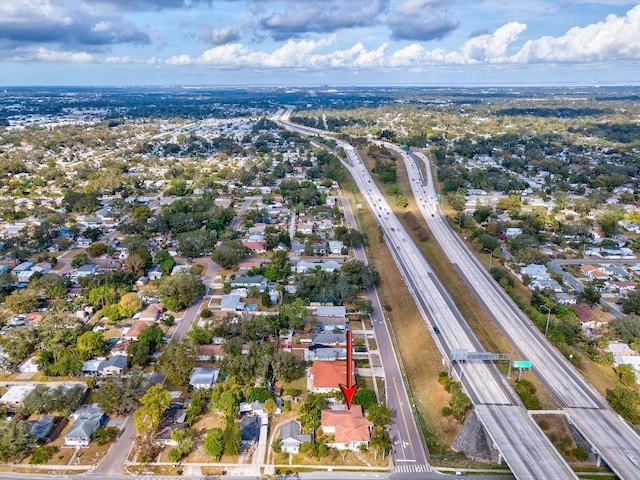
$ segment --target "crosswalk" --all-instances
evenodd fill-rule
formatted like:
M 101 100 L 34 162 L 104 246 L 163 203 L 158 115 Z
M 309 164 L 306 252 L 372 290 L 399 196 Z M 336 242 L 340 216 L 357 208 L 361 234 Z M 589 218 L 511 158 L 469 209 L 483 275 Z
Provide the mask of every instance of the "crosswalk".
M 433 471 L 429 465 L 418 464 L 408 463 L 406 464 L 398 464 L 396 467 L 396 473 L 426 473 Z

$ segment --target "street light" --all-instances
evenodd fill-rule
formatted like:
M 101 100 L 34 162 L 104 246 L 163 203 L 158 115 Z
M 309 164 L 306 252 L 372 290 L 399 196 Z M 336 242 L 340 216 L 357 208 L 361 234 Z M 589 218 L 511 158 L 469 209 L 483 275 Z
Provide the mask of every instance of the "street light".
M 546 309 L 547 311 L 547 315 L 545 331 L 544 336 L 545 334 L 545 338 L 547 337 L 548 327 L 549 327 L 550 315 L 551 309 L 548 307 L 544 305 L 540 305 L 540 308 Z
M 485 248 L 482 250 L 489 252 L 490 254 L 489 270 L 491 270 L 492 259 L 493 257 L 493 250 L 487 249 L 489 248 Z

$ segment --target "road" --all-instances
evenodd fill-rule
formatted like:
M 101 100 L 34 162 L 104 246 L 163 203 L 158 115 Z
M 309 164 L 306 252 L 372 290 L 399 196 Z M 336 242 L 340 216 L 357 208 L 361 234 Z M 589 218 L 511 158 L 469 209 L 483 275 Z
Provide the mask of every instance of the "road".
M 412 176 L 411 187 L 424 217 L 432 233 L 451 262 L 456 268 L 520 356 L 533 362 L 533 371 L 565 410 L 570 422 L 576 425 L 585 434 L 595 452 L 602 457 L 618 477 L 630 480 L 640 478 L 640 437 L 632 428 L 610 409 L 607 403 L 602 397 L 546 339 L 496 283 L 443 218 L 438 209 L 435 189 L 428 158 L 418 151 L 414 155 L 423 163 L 427 176 L 426 182 L 422 181 L 413 156 L 396 146 L 384 144 L 400 154 Z
M 373 309 L 371 320 L 385 376 L 385 400 L 393 415 L 389 433 L 393 443 L 396 462 L 398 466 L 403 465 L 402 470 L 406 473 L 417 473 L 418 468 L 423 468 L 427 471 L 431 471 L 423 445 L 422 436 L 414 418 L 413 408 L 407 393 L 403 377 L 380 302 L 375 288 L 368 288 L 366 292 L 368 298 L 372 303 Z M 340 199 L 347 224 L 351 228 L 357 229 L 357 225 L 348 199 L 341 196 Z M 354 249 L 356 259 L 368 265 L 366 256 L 362 246 Z
M 527 414 L 516 395 L 492 364 L 480 362 L 469 362 L 458 365 L 453 369 L 476 406 L 476 413 L 496 446 L 518 479 L 551 479 L 578 478 L 531 418 Z M 463 349 L 474 352 L 482 349 L 466 322 L 422 255 L 392 211 L 384 197 L 377 187 L 355 149 L 345 142 L 337 141 L 338 145 L 344 149 L 349 161 L 342 164 L 348 169 L 384 232 L 386 241 L 423 316 L 432 328 L 437 322 L 444 327 L 440 334 L 434 334 L 434 338 L 444 358 L 449 358 L 452 349 Z M 282 122 L 286 127 L 307 135 L 323 135 L 327 133 Z M 287 114 L 281 116 L 280 121 L 286 120 Z

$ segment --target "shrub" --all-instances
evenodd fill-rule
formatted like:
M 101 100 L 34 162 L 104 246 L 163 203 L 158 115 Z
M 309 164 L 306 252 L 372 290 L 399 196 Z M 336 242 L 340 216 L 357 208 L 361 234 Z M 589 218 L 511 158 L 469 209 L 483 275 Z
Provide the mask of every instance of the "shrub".
M 43 445 L 36 448 L 33 453 L 30 464 L 42 464 L 46 463 L 51 459 L 53 455 L 59 451 L 59 448 L 55 446 L 47 446 Z

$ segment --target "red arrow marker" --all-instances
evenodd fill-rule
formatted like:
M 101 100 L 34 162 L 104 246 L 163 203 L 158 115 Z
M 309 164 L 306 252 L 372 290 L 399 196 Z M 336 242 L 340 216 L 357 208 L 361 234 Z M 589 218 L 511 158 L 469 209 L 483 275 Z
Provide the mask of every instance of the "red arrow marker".
M 346 333 L 347 353 L 347 360 L 346 385 L 342 384 L 338 384 L 345 398 L 347 406 L 349 410 L 355 393 L 358 388 L 358 384 L 356 383 L 352 384 L 352 377 L 353 379 L 352 370 L 352 344 L 351 331 L 347 329 Z

